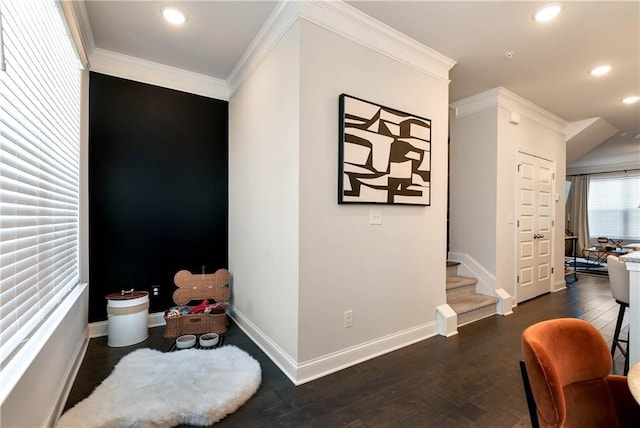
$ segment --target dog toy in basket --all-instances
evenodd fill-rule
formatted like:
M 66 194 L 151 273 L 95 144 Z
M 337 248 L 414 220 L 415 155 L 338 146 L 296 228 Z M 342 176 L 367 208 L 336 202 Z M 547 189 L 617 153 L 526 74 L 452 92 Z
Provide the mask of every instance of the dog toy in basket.
M 174 282 L 177 287 L 173 294 L 173 300 L 177 306 L 172 308 L 165 312 L 166 325 L 164 338 L 173 338 L 186 334 L 216 333 L 221 334 L 226 332 L 228 323 L 226 311 L 228 307 L 227 303 L 230 297 L 230 290 L 228 286 L 230 275 L 226 269 L 220 269 L 212 274 L 193 274 L 185 269 L 175 273 Z M 190 301 L 200 300 L 197 306 L 190 307 L 186 306 Z

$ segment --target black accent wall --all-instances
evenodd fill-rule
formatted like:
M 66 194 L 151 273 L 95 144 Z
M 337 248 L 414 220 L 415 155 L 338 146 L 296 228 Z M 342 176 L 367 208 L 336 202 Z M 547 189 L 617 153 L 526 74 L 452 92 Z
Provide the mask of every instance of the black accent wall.
M 228 266 L 228 102 L 131 81 L 91 72 L 90 76 L 89 117 L 89 322 L 107 320 L 105 295 L 125 289 L 149 291 L 152 285 L 160 285 L 159 297 L 151 299 L 150 312 L 162 311 L 172 306 L 173 275 L 183 268 L 199 273 L 204 264 L 208 273 Z

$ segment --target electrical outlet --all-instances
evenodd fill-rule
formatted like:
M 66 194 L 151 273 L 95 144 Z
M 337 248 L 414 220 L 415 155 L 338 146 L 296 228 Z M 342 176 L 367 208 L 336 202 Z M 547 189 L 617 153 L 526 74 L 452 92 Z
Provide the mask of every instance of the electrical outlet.
M 349 328 L 352 327 L 353 323 L 353 310 L 348 310 L 344 312 L 344 326 L 345 328 Z
M 151 288 L 151 296 L 154 297 L 159 297 L 160 286 L 158 285 L 153 285 Z

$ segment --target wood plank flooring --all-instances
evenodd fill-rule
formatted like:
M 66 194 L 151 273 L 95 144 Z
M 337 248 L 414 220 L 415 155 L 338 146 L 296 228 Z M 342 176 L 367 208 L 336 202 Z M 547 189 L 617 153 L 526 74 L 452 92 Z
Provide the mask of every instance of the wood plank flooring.
M 519 305 L 510 316 L 493 316 L 460 328 L 458 335 L 448 338 L 437 336 L 300 386 L 296 388 L 267 357 L 238 327 L 232 324 L 225 338 L 225 344 L 234 344 L 255 357 L 261 363 L 263 378 L 260 389 L 244 406 L 218 423 L 217 427 L 351 427 L 525 427 L 530 426 L 518 364 L 520 357 L 520 334 L 527 326 L 542 320 L 560 317 L 575 317 L 587 320 L 598 328 L 609 343 L 613 334 L 618 308 L 610 293 L 608 279 L 578 274 L 579 281 L 572 287 L 556 293 L 545 295 Z M 141 344 L 122 348 L 111 348 L 106 345 L 107 337 L 91 339 L 83 362 L 67 402 L 65 410 L 88 396 L 108 375 L 121 357 L 142 346 L 167 351 L 173 342 L 162 338 L 163 327 L 150 329 L 150 338 Z M 614 373 L 622 373 L 623 359 L 618 356 L 614 364 Z

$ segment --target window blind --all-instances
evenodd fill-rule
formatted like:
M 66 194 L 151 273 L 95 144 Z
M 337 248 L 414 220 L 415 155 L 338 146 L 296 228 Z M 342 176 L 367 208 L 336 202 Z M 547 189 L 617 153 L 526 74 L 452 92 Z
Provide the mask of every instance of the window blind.
M 640 174 L 628 173 L 624 175 L 599 177 L 594 175 L 590 179 L 588 202 L 588 208 L 589 228 L 591 237 L 607 237 L 611 239 L 622 239 L 626 241 L 640 241 Z
M 58 3 L 53 0 L 0 0 L 1 46 L 5 69 L 0 74 L 0 363 L 4 365 L 28 339 L 66 295 L 79 281 L 79 264 L 78 259 L 80 140 L 80 111 L 81 65 Z

